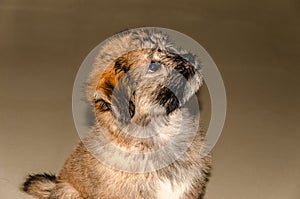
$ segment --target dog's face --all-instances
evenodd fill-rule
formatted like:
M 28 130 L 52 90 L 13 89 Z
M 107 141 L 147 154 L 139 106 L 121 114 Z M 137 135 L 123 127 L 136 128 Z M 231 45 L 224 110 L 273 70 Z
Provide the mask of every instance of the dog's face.
M 110 114 L 119 122 L 125 125 L 132 122 L 140 126 L 147 126 L 153 119 L 161 117 L 166 117 L 178 109 L 198 90 L 202 82 L 202 77 L 200 72 L 200 68 L 191 64 L 188 60 L 177 54 L 155 48 L 156 49 L 142 49 L 131 51 L 119 57 L 111 63 L 111 65 L 105 69 L 99 77 L 94 97 L 94 103 L 96 114 L 98 121 L 102 120 Z

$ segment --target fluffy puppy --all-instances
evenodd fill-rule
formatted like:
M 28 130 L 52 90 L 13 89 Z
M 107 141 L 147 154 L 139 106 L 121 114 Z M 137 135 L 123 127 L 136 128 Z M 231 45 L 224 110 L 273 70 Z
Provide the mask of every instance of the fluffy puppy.
M 210 155 L 204 156 L 201 152 L 203 145 L 203 132 L 198 127 L 199 115 L 193 106 L 194 95 L 202 84 L 202 77 L 199 63 L 190 53 L 175 48 L 166 35 L 156 30 L 139 29 L 135 31 L 129 31 L 119 34 L 108 41 L 102 46 L 90 77 L 87 92 L 87 98 L 94 108 L 96 119 L 96 124 L 84 139 L 78 145 L 68 159 L 57 177 L 52 175 L 45 174 L 29 175 L 23 186 L 24 191 L 38 198 L 65 199 L 193 199 L 202 198 L 209 175 L 211 160 Z

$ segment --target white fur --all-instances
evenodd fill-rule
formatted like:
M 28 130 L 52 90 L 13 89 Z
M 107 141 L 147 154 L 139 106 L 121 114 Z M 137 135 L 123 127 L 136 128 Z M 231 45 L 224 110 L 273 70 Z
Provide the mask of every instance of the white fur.
M 178 183 L 173 183 L 173 187 L 171 183 L 168 179 L 166 179 L 159 182 L 159 190 L 157 196 L 158 199 L 182 199 L 185 193 L 189 188 L 189 183 L 184 183 L 176 184 Z

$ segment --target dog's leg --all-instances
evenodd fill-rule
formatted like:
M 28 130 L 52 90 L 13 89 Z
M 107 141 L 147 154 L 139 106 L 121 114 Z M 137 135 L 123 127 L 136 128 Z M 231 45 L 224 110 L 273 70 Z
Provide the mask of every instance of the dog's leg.
M 54 189 L 51 191 L 49 199 L 84 199 L 84 198 L 80 196 L 79 192 L 68 183 L 64 182 L 59 182 L 61 183 L 57 183 Z

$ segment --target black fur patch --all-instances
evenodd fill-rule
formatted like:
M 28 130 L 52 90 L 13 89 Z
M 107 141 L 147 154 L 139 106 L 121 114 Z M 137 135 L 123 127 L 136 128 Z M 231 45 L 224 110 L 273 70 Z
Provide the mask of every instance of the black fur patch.
M 174 93 L 169 88 L 165 87 L 163 87 L 157 96 L 156 100 L 157 100 L 159 104 L 165 107 L 166 109 L 167 114 L 171 113 L 173 111 L 178 108 L 180 104 L 178 99 Z
M 186 78 L 187 80 L 191 78 L 195 75 L 195 69 L 193 65 L 189 62 L 179 55 L 175 55 L 172 59 L 176 64 L 175 68 L 174 69 L 176 70 Z
M 135 106 L 133 102 L 132 101 L 131 99 L 129 102 L 129 107 L 128 107 L 129 109 L 129 113 L 131 118 L 134 117 L 135 111 Z
M 176 65 L 172 67 L 178 72 L 185 77 L 186 80 L 188 80 L 194 76 L 195 74 L 195 67 L 187 60 L 181 56 L 177 54 L 172 54 L 174 53 L 167 52 L 162 62 L 162 63 L 167 62 L 173 61 L 171 62 L 173 62 L 172 66 L 174 64 Z M 168 65 L 167 63 L 166 65 Z
M 56 176 L 51 174 L 43 173 L 45 174 L 41 174 L 29 175 L 25 182 L 23 183 L 22 190 L 26 192 L 27 192 L 29 187 L 30 187 L 33 182 L 39 181 L 41 182 L 50 181 L 54 183 L 58 182 L 56 180 Z
M 115 72 L 117 72 L 124 71 L 125 73 L 129 71 L 130 68 L 127 63 L 125 59 L 123 58 L 118 58 L 115 62 L 114 69 L 115 67 Z

